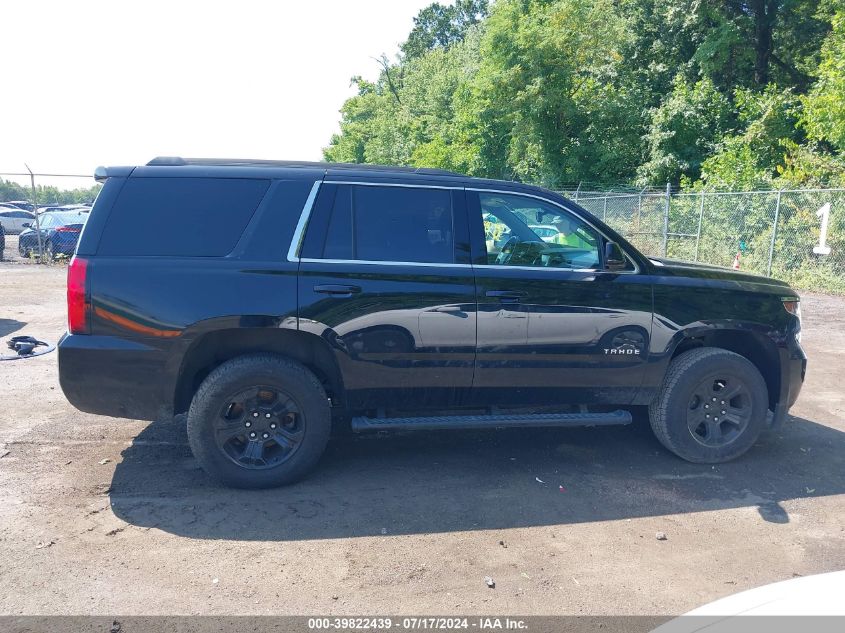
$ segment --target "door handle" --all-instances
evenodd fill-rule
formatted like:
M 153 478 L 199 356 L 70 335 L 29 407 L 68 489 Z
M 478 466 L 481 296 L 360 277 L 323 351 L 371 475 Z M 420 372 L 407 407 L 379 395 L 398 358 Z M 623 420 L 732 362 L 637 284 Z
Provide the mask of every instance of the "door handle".
M 360 293 L 362 289 L 358 286 L 337 284 L 323 284 L 319 285 L 315 285 L 313 289 L 316 293 L 326 294 L 337 297 L 349 297 L 356 293 Z
M 520 299 L 526 297 L 526 293 L 522 291 L 502 290 L 490 290 L 485 293 L 485 297 L 498 298 L 503 303 L 518 303 Z
M 428 312 L 440 313 L 452 315 L 461 318 L 469 318 L 467 312 L 463 310 L 461 306 L 454 305 L 452 306 L 441 306 L 428 310 Z

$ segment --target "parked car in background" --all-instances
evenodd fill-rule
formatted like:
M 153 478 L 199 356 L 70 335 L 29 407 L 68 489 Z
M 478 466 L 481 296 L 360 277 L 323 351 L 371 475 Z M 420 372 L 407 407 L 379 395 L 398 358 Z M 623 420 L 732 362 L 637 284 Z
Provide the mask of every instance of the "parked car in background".
M 89 205 L 79 204 L 68 204 L 64 205 L 50 205 L 39 207 L 38 214 L 50 212 L 65 212 L 69 211 L 80 212 L 89 212 L 91 208 Z
M 20 234 L 25 228 L 25 224 L 34 222 L 35 215 L 31 212 L 10 206 L 6 207 L 0 207 L 0 226 L 2 226 L 6 234 Z
M 60 255 L 71 257 L 74 252 L 82 229 L 89 216 L 85 213 L 75 211 L 51 212 L 39 214 L 39 226 L 41 234 L 41 240 L 45 255 L 51 260 Z M 38 233 L 34 222 L 26 223 L 26 227 L 19 236 L 19 252 L 22 257 L 28 257 L 34 253 L 38 254 Z
M 1 204 L 5 205 L 12 206 L 20 209 L 29 211 L 33 211 L 35 208 L 33 204 L 27 201 L 19 201 L 6 201 Z
M 545 242 L 554 242 L 556 237 L 561 233 L 554 226 L 546 225 L 529 225 L 532 231 Z

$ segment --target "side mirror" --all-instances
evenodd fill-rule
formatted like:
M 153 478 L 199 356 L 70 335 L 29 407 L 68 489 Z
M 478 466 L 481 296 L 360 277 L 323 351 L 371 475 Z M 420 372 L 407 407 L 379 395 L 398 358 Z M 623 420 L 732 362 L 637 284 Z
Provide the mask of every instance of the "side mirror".
M 607 242 L 605 245 L 605 269 L 611 271 L 622 270 L 626 268 L 627 263 L 623 251 L 616 242 Z
M 23 228 L 31 228 L 31 224 L 30 222 L 26 222 L 22 224 Z

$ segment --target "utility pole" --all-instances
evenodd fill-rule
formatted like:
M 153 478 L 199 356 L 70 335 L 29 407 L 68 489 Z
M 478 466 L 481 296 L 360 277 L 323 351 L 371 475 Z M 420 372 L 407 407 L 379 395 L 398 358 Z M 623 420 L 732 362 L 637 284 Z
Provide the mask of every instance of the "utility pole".
M 34 176 L 33 172 L 25 162 L 25 166 L 31 177 L 32 202 L 34 207 L 33 211 L 35 218 L 35 225 L 38 243 L 39 263 L 43 263 L 43 251 L 42 238 L 40 230 L 40 225 L 37 201 L 37 193 Z
M 781 202 L 781 198 L 782 190 L 779 189 L 777 194 L 770 245 L 768 256 L 766 275 L 770 277 L 772 267 L 774 251 L 775 247 L 779 217 L 779 213 Z
M 667 257 L 668 249 L 669 216 L 670 212 L 671 196 L 671 187 L 670 182 L 667 181 L 666 186 L 666 191 L 664 211 L 663 226 L 662 255 L 664 258 Z

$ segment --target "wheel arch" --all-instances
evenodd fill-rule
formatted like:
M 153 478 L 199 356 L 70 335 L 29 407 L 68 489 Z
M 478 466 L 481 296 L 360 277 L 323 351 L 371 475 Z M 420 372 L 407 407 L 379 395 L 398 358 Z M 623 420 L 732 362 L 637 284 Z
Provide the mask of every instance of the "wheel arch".
M 313 334 L 296 330 L 272 328 L 234 328 L 215 330 L 202 335 L 192 342 L 183 357 L 176 384 L 173 400 L 174 415 L 188 410 L 194 394 L 207 375 L 222 363 L 242 355 L 253 353 L 271 353 L 299 362 L 315 374 L 323 385 L 333 404 L 342 406 L 346 403 L 341 373 L 334 355 L 326 341 Z
M 675 346 L 669 361 L 689 350 L 704 347 L 720 348 L 733 352 L 747 359 L 758 369 L 766 384 L 769 402 L 769 408 L 773 410 L 779 399 L 781 389 L 781 378 L 780 357 L 775 343 L 761 332 L 747 329 L 733 328 L 721 328 L 717 329 L 684 331 Z

